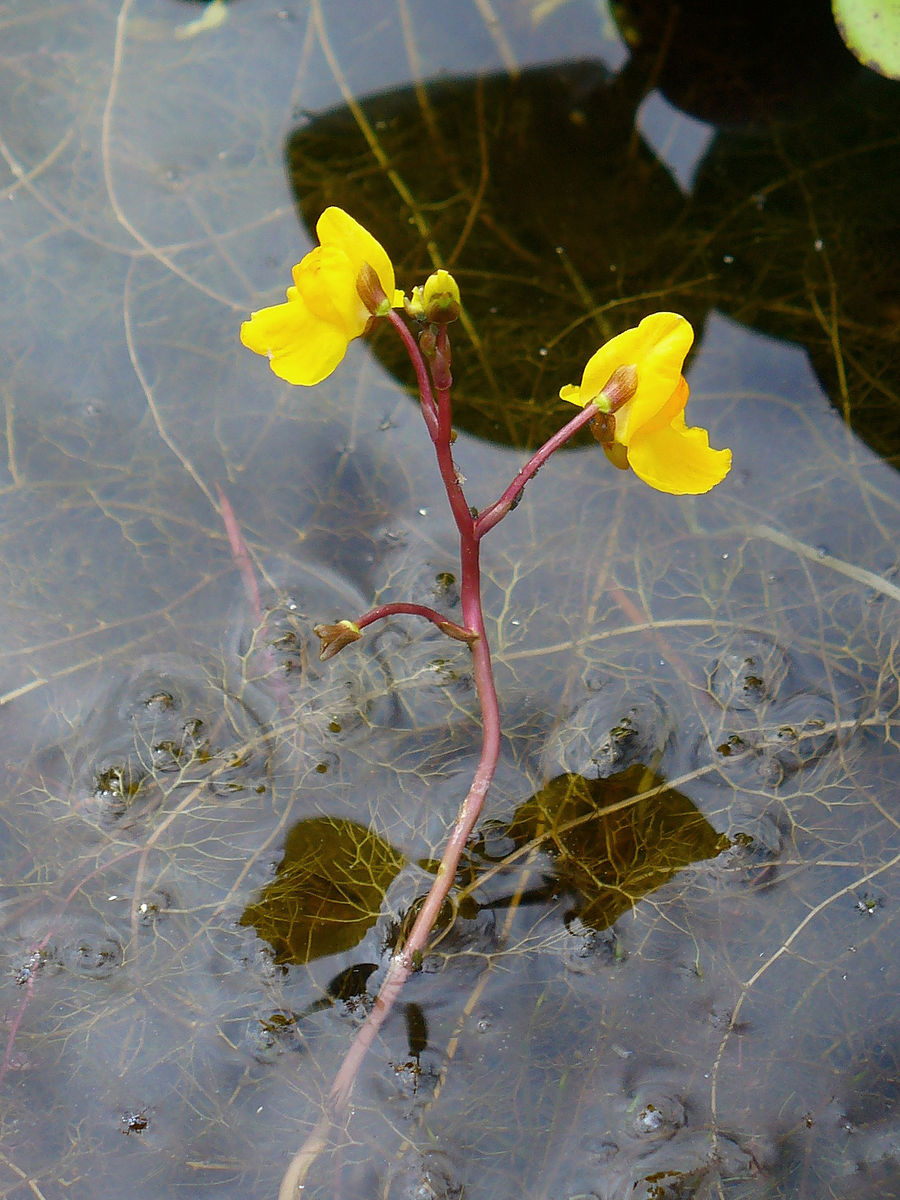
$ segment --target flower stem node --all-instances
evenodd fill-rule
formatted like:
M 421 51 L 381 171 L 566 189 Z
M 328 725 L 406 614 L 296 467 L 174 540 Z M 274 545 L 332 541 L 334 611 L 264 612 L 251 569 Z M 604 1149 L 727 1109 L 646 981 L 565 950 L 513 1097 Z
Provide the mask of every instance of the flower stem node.
M 426 280 L 422 292 L 422 299 L 426 321 L 442 325 L 450 323 L 458 319 L 461 308 L 460 292 L 457 282 L 449 272 L 440 268 Z
M 478 634 L 474 631 L 449 620 L 438 622 L 438 627 L 442 633 L 456 640 L 464 642 L 471 647 L 478 639 Z
M 343 620 L 335 624 L 319 624 L 314 627 L 314 632 L 321 642 L 320 659 L 325 661 L 335 656 L 347 646 L 359 640 L 362 636 L 359 627 L 354 623 L 348 620 Z

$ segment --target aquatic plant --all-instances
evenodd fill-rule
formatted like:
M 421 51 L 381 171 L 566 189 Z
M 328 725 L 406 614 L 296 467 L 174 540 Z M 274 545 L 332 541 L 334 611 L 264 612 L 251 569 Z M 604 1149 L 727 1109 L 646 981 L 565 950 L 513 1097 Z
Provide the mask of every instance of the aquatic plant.
M 533 453 L 499 497 L 480 512 L 468 504 L 453 454 L 451 349 L 448 328 L 460 315 L 461 299 L 456 281 L 445 269 L 438 270 L 406 297 L 395 289 L 394 268 L 381 244 L 342 209 L 328 208 L 316 223 L 320 242 L 295 268 L 285 303 L 253 313 L 240 332 L 245 346 L 268 357 L 273 372 L 292 383 L 311 386 L 332 374 L 343 358 L 348 344 L 378 321 L 389 321 L 401 339 L 415 371 L 422 414 L 459 537 L 460 549 L 462 624 L 428 606 L 400 601 L 382 604 L 355 618 L 316 626 L 323 660 L 334 656 L 362 637 L 365 629 L 390 616 L 411 615 L 429 620 L 448 636 L 469 645 L 482 722 L 480 761 L 448 838 L 433 883 L 405 939 L 393 955 L 376 1000 L 357 1033 L 335 1077 L 320 1120 L 293 1159 L 282 1181 L 278 1200 L 297 1198 L 309 1169 L 347 1103 L 360 1064 L 422 954 L 452 886 L 463 851 L 479 817 L 499 760 L 501 741 L 500 712 L 482 606 L 480 563 L 481 540 L 521 501 L 524 488 L 550 456 L 588 426 L 616 466 L 629 469 L 656 490 L 673 495 L 705 493 L 724 479 L 731 467 L 731 451 L 710 449 L 706 430 L 688 428 L 683 417 L 689 390 L 681 370 L 694 335 L 688 321 L 674 313 L 655 313 L 600 347 L 586 364 L 580 385 L 565 385 L 559 395 L 582 410 Z

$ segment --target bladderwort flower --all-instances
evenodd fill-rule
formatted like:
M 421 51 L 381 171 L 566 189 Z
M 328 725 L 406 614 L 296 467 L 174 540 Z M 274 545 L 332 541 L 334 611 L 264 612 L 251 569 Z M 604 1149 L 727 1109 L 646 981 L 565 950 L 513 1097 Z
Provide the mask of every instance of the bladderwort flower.
M 595 430 L 611 461 L 621 468 L 630 467 L 638 477 L 656 490 L 675 495 L 705 493 L 724 479 L 731 467 L 731 451 L 710 449 L 707 430 L 685 426 L 684 410 L 688 399 L 688 385 L 682 374 L 682 365 L 693 340 L 693 328 L 682 316 L 672 313 L 655 313 L 643 319 L 638 326 L 615 336 L 594 354 L 585 367 L 580 385 L 567 385 L 560 390 L 560 398 L 583 408 L 592 402 L 599 412 Z M 629 367 L 630 384 L 616 396 L 614 386 L 606 396 L 602 390 L 618 371 L 621 379 Z
M 351 341 L 364 334 L 380 296 L 386 309 L 403 306 L 403 294 L 395 289 L 394 267 L 382 245 L 367 230 L 340 208 L 330 206 L 321 215 L 315 228 L 320 243 L 292 269 L 293 285 L 287 289 L 285 303 L 258 310 L 241 327 L 241 342 L 250 349 L 267 357 L 274 373 L 291 384 L 313 386 L 329 376 L 341 362 Z

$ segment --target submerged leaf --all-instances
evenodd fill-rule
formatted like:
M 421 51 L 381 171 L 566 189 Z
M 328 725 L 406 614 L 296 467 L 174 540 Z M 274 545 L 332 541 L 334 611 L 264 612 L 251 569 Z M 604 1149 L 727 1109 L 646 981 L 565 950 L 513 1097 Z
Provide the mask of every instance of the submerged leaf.
M 557 884 L 579 896 L 578 914 L 585 925 L 600 931 L 607 928 L 642 898 L 657 889 L 688 864 L 714 857 L 728 847 L 728 839 L 716 832 L 690 800 L 639 764 L 606 778 L 589 780 L 579 775 L 564 775 L 550 781 L 543 789 L 519 808 L 508 831 L 518 846 L 531 842 L 541 843 L 553 859 Z
M 276 962 L 299 964 L 354 948 L 377 919 L 385 893 L 403 864 L 402 856 L 374 833 L 353 821 L 315 817 L 296 824 L 291 831 L 274 880 L 264 888 L 259 898 L 246 907 L 240 924 L 255 927 L 258 936 L 272 945 Z

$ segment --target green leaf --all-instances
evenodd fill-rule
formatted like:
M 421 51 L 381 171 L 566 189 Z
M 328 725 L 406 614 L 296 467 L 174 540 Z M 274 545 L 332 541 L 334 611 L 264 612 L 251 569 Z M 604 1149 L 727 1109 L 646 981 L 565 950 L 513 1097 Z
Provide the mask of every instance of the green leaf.
M 832 10 L 837 27 L 846 45 L 861 63 L 880 74 L 893 79 L 900 79 L 900 4 L 895 0 L 832 0 Z

